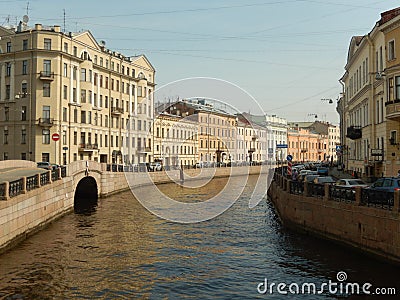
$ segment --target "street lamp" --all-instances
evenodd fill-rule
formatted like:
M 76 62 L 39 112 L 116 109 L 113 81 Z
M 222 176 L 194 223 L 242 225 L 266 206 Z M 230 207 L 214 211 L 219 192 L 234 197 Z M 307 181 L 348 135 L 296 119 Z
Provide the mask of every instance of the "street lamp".
M 329 98 L 324 98 L 322 99 L 321 100 L 321 101 L 326 102 L 330 103 L 328 104 L 333 104 L 333 100 Z
M 317 114 L 313 113 L 309 113 L 308 116 L 314 116 L 316 120 L 318 118 Z

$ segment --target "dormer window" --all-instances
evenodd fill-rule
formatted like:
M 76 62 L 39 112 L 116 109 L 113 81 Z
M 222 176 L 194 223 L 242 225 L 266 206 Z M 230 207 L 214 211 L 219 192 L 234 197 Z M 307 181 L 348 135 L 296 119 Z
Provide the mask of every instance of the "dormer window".
M 86 60 L 92 61 L 91 60 L 91 58 L 88 52 L 87 51 L 83 51 L 85 52 L 82 52 L 81 57 L 81 59 Z

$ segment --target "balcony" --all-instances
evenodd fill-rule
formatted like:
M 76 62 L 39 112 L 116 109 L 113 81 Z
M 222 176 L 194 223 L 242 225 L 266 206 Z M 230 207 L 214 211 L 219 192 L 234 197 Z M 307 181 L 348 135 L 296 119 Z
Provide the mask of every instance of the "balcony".
M 253 153 L 257 150 L 254 148 L 250 148 L 248 151 L 248 153 Z
M 39 78 L 42 80 L 49 81 L 53 81 L 54 79 L 54 72 L 45 71 L 41 71 L 39 75 Z
M 88 144 L 82 143 L 80 145 L 79 143 L 78 151 L 89 151 L 98 150 L 98 144 L 94 144 L 86 143 Z
M 361 126 L 351 126 L 347 128 L 347 132 L 346 137 L 351 139 L 354 140 L 362 138 L 362 131 Z
M 39 118 L 38 123 L 39 126 L 46 127 L 50 127 L 54 125 L 54 119 L 52 118 Z
M 400 100 L 396 100 L 392 101 L 389 101 L 385 103 L 386 109 L 386 118 L 388 119 L 397 120 L 395 119 L 400 120 Z
M 111 113 L 115 115 L 122 115 L 120 114 L 124 113 L 124 109 L 121 107 L 112 107 L 111 109 Z
M 301 151 L 301 153 L 305 153 L 308 152 L 308 148 L 302 148 Z

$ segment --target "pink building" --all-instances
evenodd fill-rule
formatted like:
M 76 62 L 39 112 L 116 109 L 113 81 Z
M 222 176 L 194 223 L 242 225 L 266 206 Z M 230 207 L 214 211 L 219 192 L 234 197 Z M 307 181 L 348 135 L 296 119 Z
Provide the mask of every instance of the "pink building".
M 299 128 L 292 128 L 288 130 L 288 154 L 293 155 L 293 162 L 319 161 L 325 160 L 328 152 L 329 145 L 327 136 L 316 133 L 311 131 L 307 129 Z

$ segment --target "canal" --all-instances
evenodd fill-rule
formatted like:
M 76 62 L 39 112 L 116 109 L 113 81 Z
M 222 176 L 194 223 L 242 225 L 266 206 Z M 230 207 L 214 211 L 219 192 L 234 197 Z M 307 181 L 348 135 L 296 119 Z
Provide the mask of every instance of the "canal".
M 292 284 L 313 283 L 318 286 L 329 281 L 338 282 L 336 273 L 345 272 L 349 283 L 370 283 L 375 287 L 395 287 L 399 293 L 400 286 L 398 278 L 399 268 L 338 245 L 287 230 L 281 226 L 270 202 L 266 199 L 253 209 L 249 209 L 248 200 L 257 178 L 251 175 L 240 198 L 225 214 L 211 220 L 194 224 L 178 224 L 158 218 L 143 208 L 129 191 L 99 201 L 98 206 L 85 213 L 73 213 L 65 216 L 20 244 L 12 250 L 0 256 L 0 299 L 227 299 L 333 299 L 338 298 L 375 299 L 374 296 L 345 297 L 339 293 L 329 294 L 327 288 L 321 295 L 283 295 L 274 290 L 272 294 L 260 294 L 256 288 L 263 282 Z M 226 179 L 214 179 L 207 187 L 193 190 L 176 187 L 172 184 L 160 185 L 160 189 L 168 192 L 170 196 L 183 201 L 203 201 L 226 183 Z M 385 296 L 390 300 L 397 296 Z

